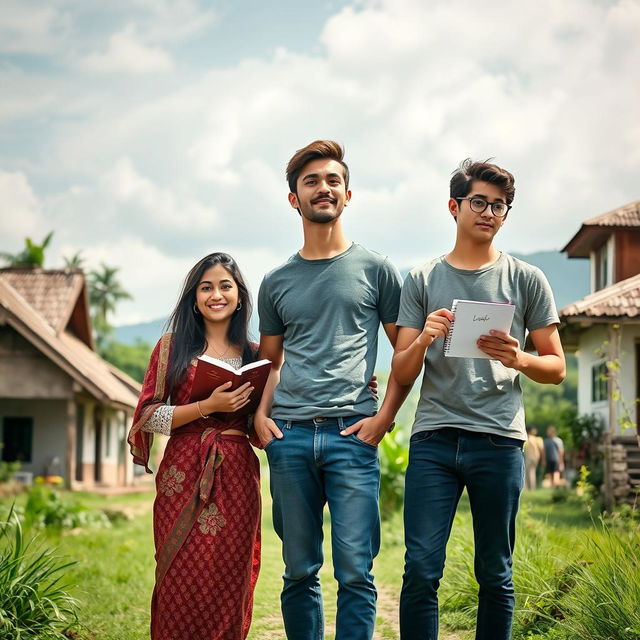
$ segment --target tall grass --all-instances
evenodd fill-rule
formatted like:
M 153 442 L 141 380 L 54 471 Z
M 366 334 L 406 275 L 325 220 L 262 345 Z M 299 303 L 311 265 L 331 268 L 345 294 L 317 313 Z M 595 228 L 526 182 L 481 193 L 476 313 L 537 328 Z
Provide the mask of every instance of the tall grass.
M 530 517 L 525 508 L 520 516 L 516 549 L 514 556 L 514 579 L 516 591 L 516 610 L 513 639 L 578 640 L 640 640 L 640 526 L 632 519 L 615 525 L 609 520 L 596 521 L 591 529 L 575 530 L 569 535 L 553 537 L 549 524 Z M 473 566 L 473 538 L 467 515 L 458 513 L 454 525 L 440 605 L 450 628 L 473 628 L 477 611 L 477 587 Z
M 576 571 L 572 588 L 566 594 L 560 604 L 564 619 L 561 625 L 577 639 L 586 640 L 600 640 L 604 639 L 629 640 L 640 638 L 640 528 L 634 525 L 624 529 L 613 527 L 604 520 L 597 530 L 586 535 L 585 548 L 586 561 Z
M 54 550 L 39 545 L 34 538 L 25 537 L 18 517 L 12 507 L 5 522 L 0 522 L 0 637 L 15 640 L 62 640 L 70 636 L 64 634 L 77 625 L 77 601 L 68 594 L 63 580 L 65 572 L 73 563 L 56 556 Z

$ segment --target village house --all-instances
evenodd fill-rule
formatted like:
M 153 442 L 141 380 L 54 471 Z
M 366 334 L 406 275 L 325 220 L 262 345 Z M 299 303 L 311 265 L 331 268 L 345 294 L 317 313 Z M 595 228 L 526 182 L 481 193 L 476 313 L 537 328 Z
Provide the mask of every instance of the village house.
M 640 395 L 640 200 L 585 221 L 578 231 L 562 250 L 571 258 L 590 259 L 591 283 L 589 295 L 564 307 L 560 312 L 562 341 L 566 351 L 575 351 L 578 357 L 578 409 L 581 414 L 601 415 L 605 429 L 605 499 L 609 507 L 618 502 L 635 499 L 640 488 L 640 431 L 638 427 L 638 399 Z
M 134 482 L 133 467 L 126 443 L 126 436 L 141 385 L 100 357 L 95 349 L 89 312 L 87 289 L 83 273 L 78 269 L 48 270 L 37 268 L 0 268 L 0 437 L 2 461 L 20 461 L 22 476 L 61 476 L 66 487 L 79 488 L 128 486 Z

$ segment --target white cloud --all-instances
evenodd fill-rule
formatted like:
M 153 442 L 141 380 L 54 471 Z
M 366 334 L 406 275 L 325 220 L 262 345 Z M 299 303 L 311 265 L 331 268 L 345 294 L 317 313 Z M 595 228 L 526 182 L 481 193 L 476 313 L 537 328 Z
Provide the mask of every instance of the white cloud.
M 101 263 L 120 268 L 117 277 L 124 289 L 133 295 L 135 301 L 124 301 L 119 304 L 115 318 L 116 324 L 125 324 L 150 320 L 168 315 L 170 308 L 177 298 L 182 280 L 194 262 L 190 257 L 180 256 L 170 256 L 144 241 L 142 238 L 124 235 L 114 243 L 98 243 L 82 247 L 83 256 L 87 259 L 86 270 L 98 268 Z M 77 249 L 71 245 L 66 245 L 64 255 L 72 255 Z
M 113 319 L 115 325 L 137 323 L 168 316 L 177 300 L 187 273 L 206 252 L 173 256 L 161 251 L 141 238 L 124 235 L 115 243 L 99 243 L 81 247 L 87 271 L 99 267 L 101 263 L 120 267 L 117 277 L 124 289 L 133 295 L 134 300 L 121 302 Z M 271 269 L 281 262 L 281 257 L 267 249 L 250 250 L 246 248 L 230 245 L 211 248 L 209 252 L 221 250 L 230 253 L 240 265 L 255 302 L 259 285 L 266 269 Z M 79 248 L 72 244 L 62 244 L 59 249 L 58 256 L 72 256 Z
M 200 33 L 215 22 L 216 14 L 212 9 L 205 9 L 193 0 L 134 0 L 135 4 L 144 9 L 148 13 L 144 24 L 146 33 L 155 41 L 173 42 L 187 39 Z
M 4 248 L 8 251 L 15 253 L 24 245 L 23 239 L 27 236 L 39 234 L 46 235 L 42 230 L 46 228 L 40 200 L 29 183 L 26 176 L 19 172 L 0 172 L 0 225 Z
M 200 232 L 208 231 L 216 227 L 218 215 L 212 207 L 208 207 L 188 196 L 177 195 L 173 190 L 158 185 L 138 172 L 130 158 L 125 157 L 119 159 L 103 180 L 103 185 L 117 203 L 129 204 L 141 210 L 145 221 L 149 224 L 161 225 L 169 231 L 185 229 L 196 229 Z
M 172 58 L 166 51 L 159 47 L 144 43 L 139 39 L 135 24 L 128 24 L 124 29 L 112 35 L 109 39 L 107 50 L 102 53 L 92 53 L 81 61 L 81 67 L 89 71 L 104 73 L 116 73 L 120 72 L 138 74 L 165 72 L 172 70 L 174 66 Z
M 148 76 L 116 72 L 108 79 L 74 70 L 59 75 L 7 73 L 12 89 L 0 112 L 17 121 L 24 106 L 25 123 L 13 128 L 0 124 L 0 134 L 17 141 L 14 154 L 1 156 L 6 171 L 22 171 L 38 189 L 33 210 L 45 215 L 59 242 L 73 249 L 96 247 L 109 264 L 122 264 L 132 282 L 140 275 L 141 256 L 184 274 L 197 257 L 225 247 L 256 275 L 284 259 L 301 244 L 300 222 L 286 202 L 285 164 L 294 151 L 315 138 L 332 137 L 345 143 L 355 197 L 343 218 L 349 237 L 393 258 L 402 267 L 448 250 L 455 232 L 446 211 L 450 173 L 464 157 L 492 157 L 516 174 L 517 195 L 513 212 L 497 240 L 501 249 L 527 252 L 562 247 L 584 219 L 638 198 L 637 177 L 640 166 L 639 85 L 635 80 L 640 52 L 640 3 L 636 0 L 517 3 L 465 1 L 427 3 L 417 0 L 383 0 L 346 7 L 327 21 L 315 53 L 294 53 L 275 42 L 271 58 L 247 58 L 237 65 L 202 70 L 189 66 L 178 45 L 190 42 L 187 33 L 203 35 L 215 17 L 192 1 L 140 0 L 121 2 L 109 44 L 89 58 L 100 69 L 130 68 L 134 57 Z M 128 317 L 162 308 L 165 314 L 173 300 L 156 288 L 156 303 L 144 302 L 148 284 L 134 284 L 141 301 L 126 308 Z M 62 59 L 70 60 L 74 51 L 87 51 L 88 36 L 78 29 Z M 23 138 L 13 136 L 31 126 L 43 135 Z M 9 220 L 14 239 L 24 235 L 18 221 Z M 37 117 L 26 106 L 38 98 Z
M 68 15 L 51 6 L 34 7 L 20 0 L 3 0 L 0 16 L 0 51 L 6 53 L 30 53 L 43 54 L 59 50 L 69 32 L 70 22 Z

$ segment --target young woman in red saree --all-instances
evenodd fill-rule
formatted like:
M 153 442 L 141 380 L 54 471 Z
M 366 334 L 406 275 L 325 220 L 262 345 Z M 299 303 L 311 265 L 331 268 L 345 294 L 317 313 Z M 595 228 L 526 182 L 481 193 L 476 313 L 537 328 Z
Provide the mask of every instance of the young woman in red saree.
M 161 337 L 152 354 L 129 437 L 133 460 L 148 470 L 149 453 L 154 431 L 170 435 L 156 478 L 157 495 L 154 504 L 153 520 L 156 555 L 156 581 L 151 604 L 151 640 L 243 640 L 247 636 L 251 619 L 254 589 L 260 565 L 260 503 L 259 464 L 248 440 L 248 419 L 246 415 L 232 415 L 246 404 L 251 387 L 247 384 L 232 392 L 226 391 L 227 385 L 219 386 L 208 399 L 193 403 L 188 400 L 195 370 L 195 358 L 204 353 L 238 367 L 255 359 L 257 348 L 247 339 L 247 326 L 251 311 L 251 301 L 242 275 L 231 257 L 223 253 L 214 253 L 199 261 L 187 276 L 179 301 L 169 320 L 170 332 Z M 221 411 L 232 417 L 223 421 L 210 416 Z

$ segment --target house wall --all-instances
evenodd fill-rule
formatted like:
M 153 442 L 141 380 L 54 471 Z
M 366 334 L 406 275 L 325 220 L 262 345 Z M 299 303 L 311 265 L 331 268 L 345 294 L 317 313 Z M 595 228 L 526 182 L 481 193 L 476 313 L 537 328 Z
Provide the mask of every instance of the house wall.
M 630 418 L 636 424 L 638 424 L 638 403 L 635 402 L 637 391 L 637 378 L 638 367 L 636 361 L 636 345 L 640 340 L 640 324 L 635 325 L 627 324 L 622 327 L 622 338 L 620 344 L 620 355 L 621 371 L 619 378 L 622 401 L 630 411 Z M 627 430 L 626 435 L 631 435 L 634 433 Z M 619 433 L 621 429 L 617 428 L 615 432 Z
M 131 420 L 131 415 L 122 410 L 105 408 L 102 416 L 100 474 L 100 485 L 113 486 L 132 485 L 134 476 L 133 464 L 126 441 L 128 430 Z M 95 485 L 95 473 L 96 463 L 95 459 L 97 430 L 95 420 L 95 412 L 97 403 L 91 399 L 85 398 L 81 400 L 85 407 L 84 411 L 82 465 L 83 472 L 81 485 L 89 487 Z
M 608 401 L 592 402 L 591 398 L 592 386 L 592 367 L 596 364 L 607 360 L 606 356 L 597 354 L 598 350 L 602 350 L 609 339 L 609 332 L 608 325 L 595 325 L 583 333 L 580 338 L 580 345 L 578 353 L 578 370 L 579 374 L 578 395 L 578 409 L 580 414 L 586 414 L 595 413 L 601 415 L 605 423 L 608 424 L 609 414 L 609 406 Z M 638 418 L 637 405 L 633 406 L 637 387 L 636 379 L 635 344 L 640 341 L 640 325 L 622 325 L 619 347 L 620 372 L 618 376 L 618 382 L 621 394 L 621 401 L 617 403 L 617 409 L 618 415 L 622 415 L 625 405 L 631 408 L 631 419 L 637 422 Z M 622 432 L 617 423 L 613 431 L 614 435 Z
M 34 477 L 47 474 L 60 475 L 67 481 L 67 429 L 68 413 L 67 400 L 0 399 L 0 442 L 2 438 L 2 425 L 5 417 L 29 417 L 33 419 L 32 449 L 31 462 L 21 462 L 21 470 L 33 473 Z M 102 473 L 101 484 L 109 486 L 129 485 L 133 483 L 133 464 L 126 445 L 126 424 L 130 421 L 124 411 L 109 410 L 104 419 L 102 433 Z M 96 403 L 91 400 L 81 399 L 77 401 L 85 405 L 82 462 L 82 481 L 80 486 L 73 479 L 75 486 L 91 487 L 95 485 L 95 437 L 94 408 Z M 111 428 L 106 428 L 107 420 L 111 422 Z M 53 458 L 58 458 L 55 464 Z
M 84 391 L 78 392 L 78 387 L 68 375 L 11 327 L 7 325 L 0 325 L 0 442 L 2 434 L 2 418 L 7 417 L 33 417 L 32 452 L 32 462 L 22 464 L 22 469 L 42 476 L 54 457 L 60 460 L 53 472 L 68 480 L 67 450 L 69 422 L 69 402 L 74 402 L 84 407 L 82 451 L 79 457 L 82 479 L 79 484 L 76 479 L 76 472 L 72 471 L 71 485 L 89 487 L 95 484 L 96 456 L 96 434 L 95 413 L 98 403 Z M 103 407 L 101 439 L 100 483 L 111 486 L 132 484 L 134 479 L 133 463 L 126 444 L 127 431 L 131 421 L 131 413 Z M 75 452 L 72 463 L 76 463 Z M 74 448 L 77 442 L 76 437 L 73 443 Z
M 616 259 L 616 281 L 624 280 L 640 273 L 640 232 L 636 231 L 620 231 L 616 233 L 616 247 L 615 251 Z
M 65 475 L 66 448 L 67 400 L 62 400 L 4 399 L 0 400 L 0 425 L 6 417 L 31 417 L 33 421 L 32 461 L 21 463 L 21 470 L 32 472 L 34 476 L 43 475 L 47 472 L 57 475 Z M 52 463 L 52 458 L 58 458 L 58 463 L 53 468 Z
M 0 327 L 0 398 L 31 398 L 35 399 L 52 398 L 71 398 L 73 395 L 71 378 L 11 328 L 7 325 Z
M 125 452 L 127 416 L 124 411 L 111 409 L 105 413 L 103 425 L 103 446 L 102 469 L 103 473 L 102 482 L 108 485 L 131 484 L 133 473 L 126 473 L 130 466 L 129 461 L 128 448 Z
M 594 413 L 600 415 L 606 424 L 608 420 L 608 401 L 604 401 L 593 403 L 591 399 L 592 387 L 591 375 L 593 366 L 605 360 L 603 356 L 596 354 L 597 350 L 602 349 L 604 344 L 608 339 L 607 326 L 597 325 L 585 331 L 580 337 L 578 354 L 578 408 L 579 414 L 589 414 Z

